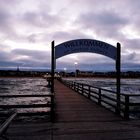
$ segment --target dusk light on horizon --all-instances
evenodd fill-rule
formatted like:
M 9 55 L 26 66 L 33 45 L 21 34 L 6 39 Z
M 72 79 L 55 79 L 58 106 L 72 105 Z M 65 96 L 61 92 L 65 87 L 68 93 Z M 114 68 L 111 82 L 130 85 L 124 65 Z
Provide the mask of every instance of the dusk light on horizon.
M 25 69 L 50 69 L 51 55 L 51 43 L 54 39 L 56 45 L 70 40 L 81 39 L 93 39 L 102 41 L 110 44 L 116 47 L 117 42 L 121 43 L 121 70 L 129 70 L 140 71 L 140 26 L 139 28 L 140 20 L 139 9 L 140 5 L 140 1 L 136 0 L 135 1 L 129 0 L 121 1 L 123 0 L 76 0 L 78 1 L 70 0 L 60 0 L 59 2 L 56 0 L 0 0 L 0 65 L 0 69 L 16 69 L 17 67 Z M 78 69 L 83 70 L 104 71 L 108 71 L 115 70 L 115 63 L 112 59 L 105 56 L 93 53 L 75 53 L 62 57 L 57 60 L 57 69 L 62 69 L 66 68 L 68 72 L 71 69 L 75 70 L 75 61 L 78 65 Z

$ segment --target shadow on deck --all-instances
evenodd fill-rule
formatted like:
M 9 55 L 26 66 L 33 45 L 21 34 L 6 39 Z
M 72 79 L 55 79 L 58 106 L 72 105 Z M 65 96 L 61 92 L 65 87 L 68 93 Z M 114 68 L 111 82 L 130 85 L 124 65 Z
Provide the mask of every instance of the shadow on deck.
M 102 107 L 96 104 L 72 90 L 67 87 L 58 81 L 55 81 L 55 108 L 56 118 L 54 123 L 49 123 L 45 122 L 39 123 L 15 124 L 11 125 L 9 129 L 8 130 L 8 136 L 9 140 L 32 140 L 30 139 L 37 140 L 126 140 L 130 139 L 129 140 L 133 139 L 138 140 L 140 139 L 140 120 L 133 120 L 127 121 L 109 111 Z
M 58 140 L 56 139 L 63 140 L 79 140 L 77 139 L 84 140 L 99 140 L 104 139 L 108 140 L 129 139 L 140 139 L 140 122 L 139 120 L 127 121 L 123 119 L 119 116 L 94 103 L 90 100 L 81 95 L 62 84 L 58 81 L 55 81 L 55 89 L 56 95 L 55 93 L 56 107 L 56 121 L 53 126 L 54 127 L 53 136 L 54 140 Z

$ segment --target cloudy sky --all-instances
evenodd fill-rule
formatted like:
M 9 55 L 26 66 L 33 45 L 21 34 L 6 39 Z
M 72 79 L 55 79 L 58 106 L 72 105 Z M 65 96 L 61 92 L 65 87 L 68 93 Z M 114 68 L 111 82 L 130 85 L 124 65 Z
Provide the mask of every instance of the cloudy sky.
M 7 68 L 9 69 L 18 67 L 23 68 L 36 68 L 34 69 L 43 68 L 47 69 L 50 68 L 50 55 L 51 41 L 54 40 L 56 45 L 63 42 L 74 39 L 80 39 L 80 38 L 101 40 L 105 42 L 109 43 L 115 46 L 117 42 L 120 42 L 122 46 L 121 57 L 122 55 L 122 70 L 139 70 L 140 68 L 140 10 L 140 0 L 58 0 L 0 0 L 0 69 Z M 57 59 L 57 68 L 75 69 L 74 63 L 77 62 L 78 63 L 77 68 L 83 70 L 89 69 L 90 70 L 115 70 L 115 63 L 112 59 L 98 54 L 84 53 L 78 54 L 73 54 Z

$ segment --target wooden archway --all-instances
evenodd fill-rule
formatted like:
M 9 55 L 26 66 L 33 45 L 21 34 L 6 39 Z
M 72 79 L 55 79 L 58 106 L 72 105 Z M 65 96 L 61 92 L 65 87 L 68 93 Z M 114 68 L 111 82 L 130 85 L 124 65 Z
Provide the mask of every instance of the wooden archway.
M 119 114 L 120 102 L 120 69 L 121 63 L 120 65 L 121 59 L 121 47 L 120 43 L 117 43 L 117 47 L 114 46 L 105 42 L 97 40 L 89 39 L 79 39 L 75 40 L 72 40 L 64 42 L 56 46 L 54 41 L 52 41 L 52 49 L 51 56 L 52 54 L 51 61 L 51 71 L 52 83 L 51 92 L 54 93 L 54 71 L 56 64 L 56 59 L 57 59 L 63 56 L 74 53 L 87 52 L 95 53 L 103 55 L 111 58 L 116 61 L 116 82 L 117 100 L 118 100 L 117 105 L 117 111 Z

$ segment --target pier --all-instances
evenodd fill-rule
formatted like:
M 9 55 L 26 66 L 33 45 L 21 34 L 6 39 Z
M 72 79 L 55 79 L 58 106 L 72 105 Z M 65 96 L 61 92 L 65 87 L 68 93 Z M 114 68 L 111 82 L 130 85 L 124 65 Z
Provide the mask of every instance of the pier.
M 54 107 L 55 115 L 54 122 L 48 122 L 42 121 L 44 122 L 26 123 L 22 123 L 12 122 L 8 130 L 7 131 L 7 137 L 11 140 L 20 140 L 24 139 L 28 140 L 33 139 L 38 140 L 42 139 L 42 140 L 46 139 L 47 140 L 81 140 L 102 140 L 100 139 L 107 140 L 135 140 L 133 139 L 138 140 L 140 139 L 140 121 L 139 119 L 131 120 L 127 120 L 112 112 L 99 105 L 79 94 L 62 83 L 56 80 L 54 81 L 55 85 L 54 87 L 55 93 L 55 109 Z

